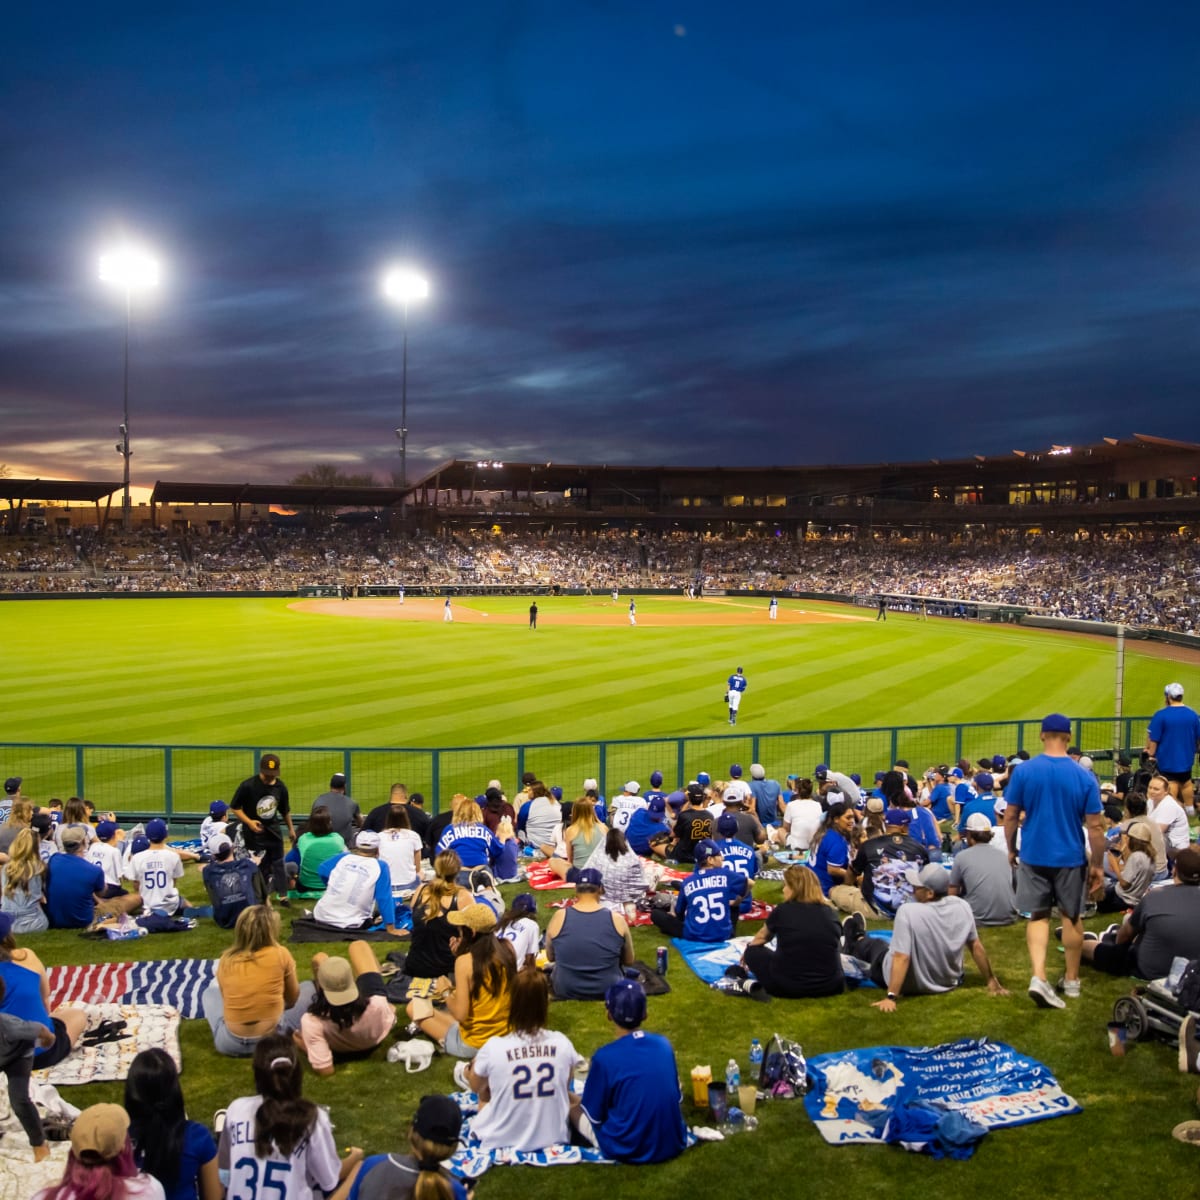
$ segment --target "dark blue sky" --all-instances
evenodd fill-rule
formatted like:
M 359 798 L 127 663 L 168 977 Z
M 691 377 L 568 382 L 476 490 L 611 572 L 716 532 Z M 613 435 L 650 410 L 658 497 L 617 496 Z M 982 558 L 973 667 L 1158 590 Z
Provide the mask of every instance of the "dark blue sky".
M 1200 10 L 1194 5 L 731 4 L 640 0 L 494 2 L 431 6 L 383 4 L 26 4 L 6 13 L 0 125 L 0 459 L 21 474 L 117 478 L 122 307 L 95 279 L 97 252 L 123 229 L 156 247 L 168 262 L 166 287 L 136 318 L 132 391 L 135 483 L 161 478 L 283 480 L 319 460 L 386 479 L 398 464 L 399 316 L 379 298 L 378 275 L 390 260 L 405 257 L 429 273 L 434 296 L 410 317 L 409 475 L 450 456 L 569 461 L 762 464 L 943 458 L 1146 432 L 1200 440 Z

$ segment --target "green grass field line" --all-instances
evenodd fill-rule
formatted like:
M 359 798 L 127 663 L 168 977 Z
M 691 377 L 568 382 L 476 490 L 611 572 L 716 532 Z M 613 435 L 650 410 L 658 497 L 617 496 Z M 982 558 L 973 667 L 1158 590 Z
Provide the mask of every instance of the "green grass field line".
M 757 732 L 1036 717 L 1053 707 L 1078 715 L 1106 715 L 1113 706 L 1113 647 L 1040 631 L 893 616 L 887 623 L 849 621 L 809 627 L 766 623 L 763 602 L 733 599 L 723 606 L 745 610 L 747 624 L 738 627 L 554 626 L 556 612 L 612 609 L 604 599 L 544 599 L 537 633 L 518 625 L 411 623 L 299 613 L 278 599 L 8 603 L 0 609 L 0 641 L 13 686 L 4 735 L 10 740 L 227 744 L 436 746 L 728 733 L 719 701 L 724 676 L 742 663 L 751 682 L 738 729 Z M 1167 676 L 1195 683 L 1196 669 L 1131 652 L 1127 656 L 1126 712 L 1153 711 Z M 641 613 L 696 613 L 698 604 L 671 598 L 642 597 Z M 456 602 L 484 612 L 525 612 L 522 598 L 490 597 Z

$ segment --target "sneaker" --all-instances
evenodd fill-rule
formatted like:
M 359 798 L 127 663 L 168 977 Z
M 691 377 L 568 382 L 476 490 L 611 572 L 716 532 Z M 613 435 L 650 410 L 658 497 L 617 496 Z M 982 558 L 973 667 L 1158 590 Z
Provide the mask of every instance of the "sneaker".
M 861 913 L 854 913 L 845 919 L 842 924 L 842 936 L 844 949 L 849 953 L 849 948 L 866 934 L 866 922 Z
M 1200 1074 L 1200 1035 L 1197 1028 L 1197 1019 L 1195 1015 L 1188 1015 L 1180 1024 L 1178 1036 L 1178 1066 L 1181 1073 Z
M 218 1137 L 223 1130 L 226 1120 L 227 1109 L 223 1108 L 217 1110 L 214 1114 L 212 1126 L 214 1132 Z
M 1035 976 L 1031 978 L 1028 990 L 1029 995 L 1036 1005 L 1043 1008 L 1056 1008 L 1061 1009 L 1066 1007 L 1065 1002 L 1046 981 Z
M 1081 981 L 1077 979 L 1069 981 L 1064 974 L 1058 981 L 1056 985 L 1056 991 L 1062 992 L 1065 997 L 1076 999 L 1080 998 L 1081 992 Z
M 495 881 L 491 871 L 486 868 L 480 867 L 471 871 L 469 875 L 469 883 L 471 891 L 477 895 L 484 891 L 495 890 Z
M 1192 1144 L 1200 1144 L 1200 1121 L 1190 1120 L 1176 1125 L 1172 1131 L 1173 1138 L 1182 1142 Z
M 460 1090 L 469 1092 L 473 1091 L 467 1076 L 469 1065 L 469 1061 L 463 1060 L 456 1063 L 453 1072 L 453 1077 L 454 1081 Z
M 290 899 L 286 896 L 280 895 L 275 898 L 275 904 L 283 908 L 290 908 Z

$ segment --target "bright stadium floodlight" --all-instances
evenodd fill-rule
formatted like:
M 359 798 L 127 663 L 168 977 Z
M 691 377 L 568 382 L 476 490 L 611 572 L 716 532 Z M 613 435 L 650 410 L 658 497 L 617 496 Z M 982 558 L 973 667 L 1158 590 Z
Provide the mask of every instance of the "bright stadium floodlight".
M 132 526 L 130 486 L 130 461 L 132 452 L 130 446 L 129 391 L 129 351 L 132 301 L 134 294 L 144 293 L 158 286 L 161 279 L 161 267 L 157 258 L 144 249 L 130 244 L 126 244 L 100 255 L 98 274 L 102 282 L 119 290 L 124 294 L 125 304 L 124 374 L 123 397 L 123 420 L 119 428 L 121 440 L 117 448 L 123 459 L 122 529 L 128 533 Z
M 400 480 L 402 488 L 406 488 L 408 483 L 406 463 L 407 425 L 407 371 L 408 311 L 411 303 L 425 299 L 429 296 L 430 286 L 426 278 L 410 268 L 403 266 L 393 266 L 385 271 L 382 282 L 382 292 L 389 301 L 401 307 L 403 316 L 401 424 L 396 433 L 400 443 Z

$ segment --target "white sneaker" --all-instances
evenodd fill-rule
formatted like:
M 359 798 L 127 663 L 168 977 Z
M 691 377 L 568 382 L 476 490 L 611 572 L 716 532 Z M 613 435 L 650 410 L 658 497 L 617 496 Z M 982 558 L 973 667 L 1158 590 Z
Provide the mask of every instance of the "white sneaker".
M 1077 979 L 1075 980 L 1069 980 L 1064 976 L 1059 979 L 1055 990 L 1062 992 L 1065 997 L 1075 999 L 1080 998 L 1081 994 L 1081 981 Z
M 1036 1005 L 1043 1008 L 1056 1008 L 1061 1009 L 1066 1007 L 1065 1001 L 1058 995 L 1048 982 L 1035 976 L 1031 978 L 1028 990 L 1029 995 Z
M 467 1077 L 467 1072 L 470 1064 L 465 1059 L 457 1063 L 454 1068 L 453 1075 L 454 1081 L 460 1090 L 470 1092 L 473 1090 Z

